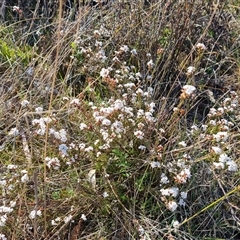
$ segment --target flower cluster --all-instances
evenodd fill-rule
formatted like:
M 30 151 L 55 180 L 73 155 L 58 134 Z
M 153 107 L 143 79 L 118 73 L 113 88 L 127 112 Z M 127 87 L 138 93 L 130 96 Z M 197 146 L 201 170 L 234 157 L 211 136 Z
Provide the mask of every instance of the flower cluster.
M 32 125 L 34 126 L 38 126 L 38 129 L 34 132 L 38 135 L 44 135 L 46 132 L 46 125 L 49 124 L 52 120 L 51 118 L 47 117 L 43 117 L 38 119 L 33 119 L 32 121 Z M 38 112 L 37 108 L 36 111 L 37 112 Z
M 37 216 L 41 216 L 42 214 L 41 210 L 32 210 L 29 215 L 30 220 L 31 219 L 35 219 Z
M 187 98 L 188 98 L 193 95 L 196 90 L 196 87 L 195 87 L 191 85 L 185 85 L 184 87 L 183 85 L 181 96 L 180 94 L 180 98 L 184 99 Z
M 0 227 L 6 226 L 5 225 L 8 218 L 8 215 L 14 210 L 13 208 L 16 204 L 16 202 L 11 202 L 10 205 L 10 207 L 6 206 L 2 205 L 4 206 L 0 206 Z

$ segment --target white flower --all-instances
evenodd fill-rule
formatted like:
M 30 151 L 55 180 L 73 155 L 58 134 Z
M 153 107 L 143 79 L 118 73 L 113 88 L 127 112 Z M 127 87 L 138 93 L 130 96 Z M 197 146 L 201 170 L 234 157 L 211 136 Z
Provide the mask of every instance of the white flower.
M 0 209 L 0 213 L 11 213 L 13 210 L 14 209 L 9 207 L 3 206 L 1 206 Z
M 53 121 L 52 120 L 50 117 L 43 117 L 45 118 L 41 118 L 45 123 L 49 123 Z
M 16 201 L 10 201 L 10 207 L 13 208 L 16 206 Z M 12 208 L 11 212 L 13 210 Z
M 93 151 L 93 147 L 91 146 L 90 146 L 84 149 L 86 150 L 83 151 L 88 152 Z
M 187 192 L 183 192 L 185 191 L 181 192 L 180 194 L 182 198 L 182 199 L 186 199 L 187 197 Z
M 0 218 L 0 227 L 6 226 L 5 225 L 5 224 L 7 220 L 7 215 L 5 214 L 3 215 L 1 215 Z
M 146 150 L 146 146 L 142 145 L 139 145 L 138 149 L 143 151 Z
M 111 125 L 111 121 L 109 119 L 105 118 L 102 120 L 102 125 L 106 126 L 110 126 Z
M 160 182 L 164 184 L 170 183 L 169 182 L 168 177 L 164 174 L 166 173 L 162 173 L 161 176 L 161 178 Z
M 178 205 L 177 204 L 175 201 L 171 201 L 167 203 L 167 208 L 172 212 L 174 212 L 177 208 Z
M 217 142 L 221 142 L 219 141 L 225 142 L 228 138 L 228 133 L 226 132 L 218 132 L 217 134 L 213 134 L 213 136 Z
M 138 130 L 134 132 L 134 135 L 139 139 L 143 139 L 144 135 L 144 133 L 142 131 Z
M 179 108 L 175 107 L 173 108 L 173 112 L 179 113 L 177 112 L 179 112 Z
M 8 134 L 8 135 L 12 136 L 16 136 L 15 137 L 19 135 L 19 132 L 17 128 L 11 128 L 11 129 Z
M 230 157 L 228 157 L 226 153 L 221 153 L 223 154 L 220 154 L 219 158 L 219 162 L 220 162 L 224 163 L 228 161 L 232 161 Z
M 103 78 L 105 78 L 109 76 L 110 72 L 108 69 L 102 68 L 100 72 L 100 76 Z
M 137 55 L 137 50 L 136 49 L 132 49 L 131 52 L 132 55 Z
M 145 234 L 145 230 L 144 229 L 140 224 L 138 229 L 140 236 L 143 236 Z M 145 239 L 145 235 L 144 238 L 140 238 L 143 240 Z
M 181 197 L 178 203 L 180 206 L 185 206 L 187 204 L 185 202 Z
M 70 102 L 70 105 L 79 106 L 80 106 L 80 100 L 76 98 L 74 100 L 73 98 Z
M 177 176 L 176 174 L 175 181 L 178 183 L 186 183 L 187 179 L 191 177 L 191 174 L 190 169 L 187 168 L 183 169 Z
M 136 94 L 143 96 L 144 93 L 142 89 L 138 88 L 136 92 Z
M 183 147 L 186 147 L 188 145 L 183 141 L 182 141 L 177 144 Z
M 109 141 L 109 136 L 108 132 L 103 129 L 101 129 L 100 132 L 102 134 L 103 140 L 107 141 L 108 139 Z
M 154 168 L 160 168 L 161 166 L 159 162 L 153 161 L 151 162 L 150 163 L 151 167 Z
M 112 61 L 118 63 L 116 62 L 120 62 L 119 58 L 115 56 L 112 60 Z
M 169 189 L 161 189 L 160 191 L 163 196 L 170 196 L 170 194 Z
M 131 89 L 136 87 L 137 86 L 133 83 L 128 83 L 124 84 L 124 87 L 127 88 Z M 126 96 L 127 98 L 127 93 Z M 121 101 L 123 100 L 118 100 Z
M 0 240 L 7 240 L 7 239 L 4 234 L 1 234 L 0 232 Z
M 29 178 L 27 173 L 25 174 L 21 177 L 21 182 L 25 183 L 30 180 L 29 179 Z
M 81 217 L 82 220 L 85 221 L 88 219 L 86 217 L 85 214 L 82 214 Z
M 145 112 L 145 117 L 147 121 L 151 122 L 155 122 L 156 119 L 153 117 L 152 116 L 152 112 Z
M 0 186 L 6 186 L 7 182 L 6 180 L 0 180 Z
M 56 220 L 51 220 L 51 225 L 54 226 L 59 225 L 54 221 Z
M 35 119 L 31 122 L 33 122 L 33 125 L 38 124 L 40 127 L 41 128 L 36 131 L 36 133 L 40 135 L 44 135 L 46 130 L 46 126 L 45 122 L 43 118 L 38 119 L 40 120 Z
M 30 102 L 26 100 L 22 100 L 24 101 L 21 101 L 21 105 L 22 107 L 26 107 L 29 103 Z
M 177 196 L 179 192 L 179 188 L 175 187 L 170 187 L 172 188 L 162 189 L 160 190 L 161 194 L 165 196 L 170 196 L 170 195 L 174 197 L 178 197 Z
M 154 102 L 152 102 L 149 104 L 150 110 L 150 112 L 154 112 L 154 107 L 155 109 L 156 105 Z
M 124 107 L 124 109 L 122 111 L 129 115 L 131 116 L 129 117 L 133 117 L 134 116 L 133 112 L 133 108 L 131 107 Z M 129 118 L 129 120 L 130 120 L 130 119 Z
M 216 120 L 210 120 L 209 123 L 211 125 L 216 126 Z
M 66 224 L 72 220 L 73 216 L 71 214 L 68 216 L 64 217 L 64 220 L 65 224 Z
M 70 149 L 77 149 L 76 144 L 74 143 L 70 143 L 69 146 Z
M 151 76 L 153 75 L 147 75 L 146 78 L 147 81 L 151 81 L 153 77 Z
M 95 37 L 100 37 L 101 35 L 101 34 L 99 30 L 95 30 L 93 33 Z
M 46 157 L 45 159 L 47 167 L 50 169 L 51 167 L 56 170 L 59 169 L 60 165 L 60 163 L 59 159 L 55 157 L 55 158 Z
M 32 210 L 29 215 L 29 218 L 32 219 L 36 218 L 37 216 L 41 216 L 42 215 L 41 210 Z
M 42 112 L 43 111 L 43 107 L 38 107 L 34 109 L 36 110 L 34 111 L 38 112 Z
M 20 10 L 21 9 L 17 6 L 13 6 L 13 11 L 15 12 L 19 12 Z
M 123 126 L 122 122 L 118 121 L 115 121 L 111 126 L 112 131 L 116 131 L 114 132 L 117 133 L 117 134 L 123 132 L 125 132 L 125 130 Z
M 81 143 L 78 145 L 79 149 L 79 150 L 83 151 L 84 150 L 86 145 L 84 144 L 86 143 Z
M 191 85 L 187 85 L 183 86 L 183 91 L 182 89 L 183 93 L 184 93 L 188 96 L 192 95 L 196 90 L 196 87 L 195 87 Z
M 54 226 L 58 225 L 61 220 L 60 216 L 59 218 L 58 216 L 57 218 L 51 221 L 51 225 Z
M 137 113 L 137 118 L 139 118 L 143 116 L 144 116 L 145 112 L 144 114 L 144 110 L 140 109 L 139 109 Z
M 217 111 L 221 116 L 224 112 L 224 108 L 220 107 L 217 109 Z M 221 120 L 225 120 L 227 123 L 227 120 L 223 119 Z
M 198 126 L 194 125 L 192 125 L 191 128 L 191 132 L 198 131 L 199 130 Z
M 187 75 L 192 75 L 195 70 L 195 67 L 191 66 L 190 65 L 187 69 Z
M 9 184 L 7 188 L 8 192 L 12 191 L 14 188 L 14 184 Z
M 196 46 L 196 48 L 203 51 L 207 49 L 205 45 L 202 43 L 198 43 Z
M 99 30 L 102 36 L 103 35 L 105 37 L 109 37 L 110 36 L 110 32 L 102 25 L 101 25 Z M 104 1 L 105 0 L 101 0 L 102 4 Z M 98 2 L 99 4 L 99 1 Z
M 61 99 L 64 101 L 68 101 L 69 99 L 69 98 L 65 96 Z
M 215 154 L 220 155 L 222 153 L 222 149 L 221 148 L 212 146 L 212 149 Z
M 155 64 L 154 64 L 152 59 L 147 63 L 148 69 L 152 69 L 153 68 Z
M 238 169 L 238 165 L 232 160 L 228 161 L 227 160 L 226 164 L 228 167 L 228 171 L 237 171 Z
M 143 128 L 145 125 L 141 122 L 137 124 L 137 125 L 139 129 L 143 129 Z
M 106 55 L 105 57 L 105 52 L 102 48 L 96 55 L 96 58 L 102 60 L 100 61 L 105 62 L 107 59 Z
M 105 148 L 105 150 L 110 148 L 110 144 L 109 143 L 105 143 L 107 144 L 102 144 L 104 145 L 100 146 L 99 147 L 100 150 L 104 150 Z
M 191 174 L 190 169 L 186 168 L 180 172 L 184 174 L 189 178 L 191 177 Z
M 165 130 L 162 128 L 160 128 L 159 131 L 161 133 L 165 133 Z
M 103 194 L 104 199 L 105 198 L 109 196 L 109 194 L 105 191 Z
M 224 164 L 221 162 L 213 162 L 214 167 L 217 169 L 224 169 Z
M 173 188 L 169 188 L 169 192 L 173 197 L 177 197 L 179 190 L 179 188 L 175 187 L 171 187 Z
M 139 72 L 138 72 L 135 74 L 136 78 L 142 78 L 142 74 Z
M 179 224 L 180 224 L 179 221 L 176 220 L 172 222 L 173 229 L 174 228 L 178 228 Z
M 214 108 L 210 108 L 208 115 L 211 117 L 216 115 L 217 114 L 217 110 Z
M 61 129 L 59 132 L 60 136 L 60 139 L 62 142 L 66 142 L 67 140 L 67 136 L 66 138 L 67 133 L 65 129 Z
M 147 91 L 145 91 L 143 95 L 143 96 L 148 98 L 151 97 L 151 92 Z M 151 109 L 150 110 L 151 112 Z M 153 110 L 153 112 L 154 112 L 154 111 Z
M 100 113 L 99 112 L 94 112 L 93 114 L 94 118 L 96 116 L 100 116 L 98 115 L 101 113 L 105 116 L 106 116 L 114 112 L 115 109 L 112 107 L 104 107 L 100 108 L 100 112 Z
M 87 125 L 85 123 L 81 123 L 80 125 L 80 129 L 83 130 L 87 128 Z
M 67 133 L 65 129 L 64 129 L 59 130 L 59 132 L 54 130 L 55 129 L 50 128 L 49 130 L 49 134 L 53 134 L 55 138 L 61 141 L 62 142 L 66 142 L 67 140 Z
M 128 46 L 124 45 L 121 47 L 120 46 L 120 51 L 124 52 L 128 52 L 129 50 Z
M 13 164 L 10 164 L 6 167 L 10 170 L 13 170 L 17 169 L 18 166 Z
M 101 47 L 102 46 L 102 42 L 100 41 L 96 41 L 95 44 L 96 47 Z

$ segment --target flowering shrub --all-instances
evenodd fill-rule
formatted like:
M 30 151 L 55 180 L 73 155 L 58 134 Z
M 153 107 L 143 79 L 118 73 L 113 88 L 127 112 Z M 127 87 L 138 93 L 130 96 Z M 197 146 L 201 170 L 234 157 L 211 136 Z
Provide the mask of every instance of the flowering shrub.
M 157 2 L 155 6 L 145 10 L 130 3 L 131 11 L 124 7 L 120 13 L 122 21 L 116 21 L 113 28 L 113 18 L 108 9 L 103 7 L 94 12 L 84 8 L 80 20 L 84 21 L 84 28 L 77 22 L 60 24 L 56 36 L 59 45 L 51 47 L 56 59 L 49 55 L 29 63 L 32 71 L 22 72 L 27 83 L 12 85 L 20 89 L 14 98 L 15 89 L 9 94 L 3 91 L 2 100 L 10 100 L 2 107 L 3 129 L 0 149 L 2 167 L 0 178 L 1 200 L 0 213 L 1 239 L 19 239 L 23 238 L 40 239 L 64 239 L 116 237 L 120 239 L 194 239 L 208 237 L 232 238 L 236 235 L 235 231 L 238 227 L 238 199 L 235 195 L 238 190 L 239 162 L 238 141 L 239 99 L 237 90 L 224 84 L 224 87 L 215 82 L 213 86 L 206 79 L 214 74 L 208 69 L 217 67 L 209 62 L 221 61 L 215 57 L 212 49 L 217 45 L 222 46 L 217 41 L 211 46 L 212 37 L 197 30 L 195 25 L 185 25 L 190 14 L 189 6 L 185 3 L 172 3 L 172 11 L 176 14 L 181 8 L 186 15 L 179 23 L 174 22 L 174 14 L 168 16 L 169 8 Z M 170 26 L 162 17 L 162 29 L 154 28 L 162 14 L 169 17 Z M 197 36 L 187 35 L 183 42 L 175 23 L 183 32 L 187 29 Z M 146 23 L 140 21 L 135 27 L 140 14 L 146 18 Z M 223 69 L 215 69 L 215 74 L 222 78 Z M 183 50 L 181 45 L 190 39 L 191 44 Z M 203 13 L 194 8 L 195 15 Z M 78 29 L 73 36 L 72 32 L 74 28 Z M 90 14 L 92 19 L 87 25 Z M 152 41 L 154 35 L 158 41 Z M 145 17 L 145 11 L 150 15 Z M 99 23 L 99 13 L 102 19 Z

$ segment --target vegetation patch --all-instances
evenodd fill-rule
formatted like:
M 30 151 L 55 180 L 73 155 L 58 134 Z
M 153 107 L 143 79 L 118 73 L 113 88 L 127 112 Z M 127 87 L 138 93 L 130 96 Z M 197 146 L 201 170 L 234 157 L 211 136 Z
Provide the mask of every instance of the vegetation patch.
M 239 84 L 240 76 L 239 1 L 212 2 L 194 1 L 133 1 L 127 3 L 100 1 L 93 4 L 82 2 L 78 5 L 68 2 L 69 6 L 60 0 L 58 4 L 52 5 L 51 15 L 46 15 L 46 8 L 42 7 L 43 15 L 39 14 L 39 5 L 30 6 L 33 11 L 25 13 L 26 9 L 20 6 L 8 6 L 8 16 L 16 16 L 0 23 L 0 69 L 1 73 L 0 100 L 0 239 L 170 239 L 240 239 L 239 213 L 240 168 L 239 141 Z

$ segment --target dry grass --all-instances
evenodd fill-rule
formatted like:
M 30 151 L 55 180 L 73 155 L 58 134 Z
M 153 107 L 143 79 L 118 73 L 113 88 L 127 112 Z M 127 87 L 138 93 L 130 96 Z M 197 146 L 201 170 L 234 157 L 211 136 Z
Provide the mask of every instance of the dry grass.
M 240 239 L 239 167 L 240 163 L 239 144 L 239 111 L 240 49 L 238 8 L 239 0 L 213 4 L 195 0 L 191 3 L 184 1 L 152 1 L 152 5 L 144 6 L 133 0 L 130 4 L 115 3 L 97 8 L 80 7 L 74 21 L 62 11 L 64 2 L 59 0 L 58 14 L 50 20 L 39 19 L 35 16 L 36 22 L 30 20 L 31 31 L 24 29 L 25 19 L 0 24 L 0 70 L 1 74 L 0 101 L 0 134 L 1 138 L 0 167 L 0 239 L 28 239 L 203 239 Z

